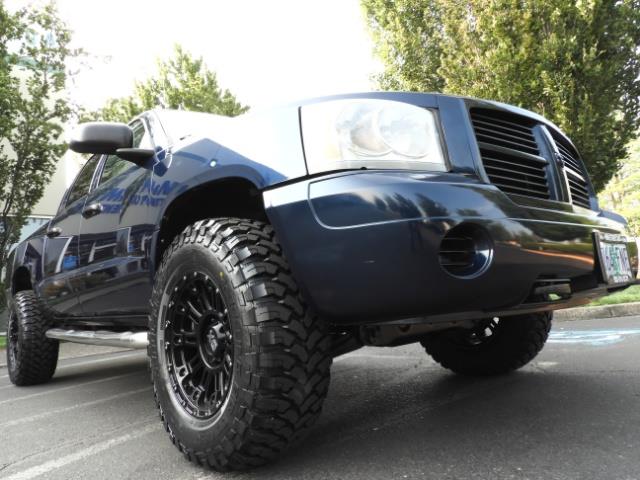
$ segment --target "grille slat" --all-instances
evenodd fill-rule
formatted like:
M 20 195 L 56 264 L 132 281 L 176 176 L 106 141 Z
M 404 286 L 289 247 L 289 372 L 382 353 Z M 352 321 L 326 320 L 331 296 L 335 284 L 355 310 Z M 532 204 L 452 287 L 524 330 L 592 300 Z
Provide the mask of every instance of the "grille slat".
M 547 185 L 545 181 L 531 176 L 527 178 L 527 182 L 531 188 L 535 188 L 539 187 L 543 191 L 547 189 Z M 490 175 L 494 178 L 507 182 L 514 182 L 513 178 L 509 176 L 500 175 L 493 173 Z
M 505 112 L 480 109 L 471 109 L 471 118 L 485 170 L 491 182 L 506 193 L 521 195 L 544 199 L 550 199 L 550 194 L 547 176 L 547 161 L 542 158 L 532 130 L 534 123 L 523 117 Z
M 580 185 L 575 183 L 576 182 L 571 182 L 572 194 L 575 196 L 581 196 L 587 198 L 588 198 L 588 191 L 585 189 Z
M 567 174 L 567 176 L 585 185 L 586 187 L 586 181 L 583 175 L 582 174 L 575 171 L 571 168 L 565 165 L 565 171 Z
M 485 113 L 480 113 L 484 110 L 476 110 L 471 115 L 476 119 L 483 120 L 491 124 L 507 126 L 508 127 L 521 132 L 525 135 L 533 136 L 531 131 L 531 127 L 525 124 L 519 123 L 519 120 L 512 121 L 506 120 L 507 116 L 515 117 L 515 115 L 511 115 L 507 113 L 486 110 Z
M 485 135 L 491 137 L 496 134 L 499 134 L 500 137 L 507 139 L 511 141 L 515 141 L 518 145 L 520 144 L 527 145 L 537 152 L 537 145 L 534 140 L 529 140 L 523 137 L 518 136 L 505 133 L 498 131 L 492 131 L 488 128 L 476 125 L 476 133 L 479 135 Z
M 576 203 L 576 200 L 581 200 L 585 206 L 589 206 L 589 195 L 588 191 L 585 186 L 573 180 L 569 180 L 570 187 L 572 196 Z
M 539 153 L 537 146 L 533 146 L 527 145 L 526 140 L 520 138 L 520 141 L 508 139 L 498 135 L 490 135 L 483 133 L 476 129 L 476 136 L 478 141 L 485 142 L 490 144 L 502 146 L 506 148 L 510 148 L 518 151 L 522 151 L 536 155 Z
M 480 148 L 483 153 L 483 159 L 487 159 L 492 162 L 498 162 L 505 166 L 509 166 L 509 168 L 517 168 L 515 169 L 523 168 L 531 170 L 536 172 L 547 164 L 525 158 L 518 158 L 517 161 L 509 160 L 502 158 L 498 158 L 497 155 L 490 151 Z
M 518 175 L 525 171 L 535 175 L 539 169 L 539 167 L 533 167 L 523 164 L 519 165 L 493 158 L 485 157 L 490 159 L 492 165 L 485 165 L 485 169 L 488 169 L 508 173 L 511 175 Z M 512 168 L 508 168 L 508 166 Z
M 474 123 L 476 127 L 485 128 L 485 127 L 491 130 L 498 130 L 517 137 L 527 138 L 535 144 L 535 139 L 533 135 L 528 132 L 507 127 L 494 123 L 484 121 L 474 117 Z
M 513 185 L 505 184 L 497 182 L 493 182 L 496 186 L 507 193 L 511 193 L 516 194 L 529 196 L 544 199 L 549 199 L 548 193 L 537 191 L 528 187 L 518 187 Z
M 561 153 L 561 157 L 563 162 L 566 166 L 568 166 L 577 172 L 580 172 L 581 168 L 579 163 L 573 158 Z
M 587 209 L 586 204 L 587 206 L 589 202 L 588 197 L 581 195 L 575 195 L 574 198 L 574 203 L 582 204 L 579 202 L 584 202 L 585 206 Z
M 540 156 L 532 153 L 529 153 L 523 150 L 518 150 L 493 143 L 479 141 L 478 145 L 480 149 L 486 151 L 489 155 L 498 154 L 505 154 L 516 162 L 524 161 L 532 163 L 539 167 L 548 165 L 547 160 Z
M 586 203 L 588 203 L 589 198 L 586 192 L 582 192 L 576 191 L 574 194 L 573 199 L 574 197 L 574 202 L 577 201 L 582 201 Z
M 582 185 L 574 181 L 570 181 L 570 186 L 572 190 L 572 194 L 575 195 L 584 196 L 588 198 L 588 190 Z
M 573 179 L 571 175 L 568 175 L 567 177 L 570 184 L 575 186 L 586 192 L 587 190 L 583 183 L 580 180 L 580 179 L 573 177 Z

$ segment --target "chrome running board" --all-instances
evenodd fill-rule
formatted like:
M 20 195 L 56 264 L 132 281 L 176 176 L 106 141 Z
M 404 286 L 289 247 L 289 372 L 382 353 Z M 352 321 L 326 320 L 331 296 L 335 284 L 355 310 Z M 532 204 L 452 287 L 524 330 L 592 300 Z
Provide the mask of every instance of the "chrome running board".
M 148 347 L 148 339 L 147 332 L 125 332 L 78 330 L 68 330 L 57 328 L 47 330 L 45 334 L 47 338 L 83 344 L 128 348 L 137 349 L 142 349 Z

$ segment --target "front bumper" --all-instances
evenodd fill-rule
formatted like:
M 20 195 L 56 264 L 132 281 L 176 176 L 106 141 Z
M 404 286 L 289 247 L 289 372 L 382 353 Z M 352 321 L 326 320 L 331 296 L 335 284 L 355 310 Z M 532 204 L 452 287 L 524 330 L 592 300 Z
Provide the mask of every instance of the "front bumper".
M 595 212 L 564 204 L 551 205 L 547 200 L 535 205 L 529 200 L 526 206 L 519 204 L 492 185 L 458 174 L 432 174 L 402 171 L 360 171 L 335 174 L 316 179 L 309 179 L 263 192 L 266 210 L 295 276 L 308 301 L 319 315 L 334 323 L 351 324 L 423 321 L 445 321 L 561 308 L 583 303 L 610 290 L 602 282 L 593 241 L 594 232 L 622 233 L 624 226 Z M 489 233 L 493 243 L 492 262 L 483 273 L 472 278 L 456 278 L 442 268 L 438 255 L 442 239 L 449 230 L 462 223 L 477 225 Z M 554 301 L 532 300 L 532 291 L 541 281 L 568 279 L 572 296 Z M 635 242 L 628 244 L 632 265 L 637 269 L 638 251 Z

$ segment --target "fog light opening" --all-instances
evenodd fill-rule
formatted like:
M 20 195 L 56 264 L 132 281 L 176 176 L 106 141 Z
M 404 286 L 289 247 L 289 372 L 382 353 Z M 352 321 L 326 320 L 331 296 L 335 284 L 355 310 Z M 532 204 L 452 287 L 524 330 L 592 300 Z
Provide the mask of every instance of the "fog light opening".
M 493 255 L 493 243 L 488 233 L 483 227 L 469 223 L 463 223 L 448 231 L 441 241 L 439 252 L 439 258 L 440 264 L 445 271 L 454 277 L 467 279 L 477 277 L 484 273 L 490 265 Z

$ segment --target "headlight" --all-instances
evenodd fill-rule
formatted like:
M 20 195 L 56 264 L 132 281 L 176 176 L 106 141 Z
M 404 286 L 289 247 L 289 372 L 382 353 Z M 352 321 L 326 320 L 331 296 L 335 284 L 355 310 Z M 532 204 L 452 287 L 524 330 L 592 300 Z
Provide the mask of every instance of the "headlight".
M 365 168 L 410 169 L 441 171 L 447 171 L 434 111 L 397 101 L 370 99 L 352 99 L 332 101 L 304 106 L 301 110 L 302 133 L 308 170 L 310 174 L 332 170 Z

